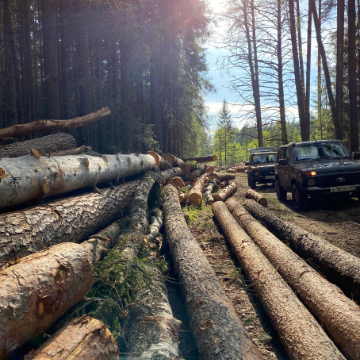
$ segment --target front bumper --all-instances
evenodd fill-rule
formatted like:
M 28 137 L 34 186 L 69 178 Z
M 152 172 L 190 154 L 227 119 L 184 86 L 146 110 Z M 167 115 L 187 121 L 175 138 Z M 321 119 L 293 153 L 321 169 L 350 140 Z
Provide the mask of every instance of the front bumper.
M 348 190 L 336 192 L 332 192 L 330 187 L 322 188 L 314 186 L 315 187 L 307 187 L 301 186 L 301 189 L 304 194 L 310 195 L 311 198 L 324 197 L 330 196 L 335 197 L 347 196 L 351 193 L 358 192 L 360 192 L 360 184 L 352 184 L 356 186 L 356 190 Z
M 253 180 L 260 183 L 271 183 L 275 182 L 275 175 L 268 175 L 262 176 L 264 175 L 260 175 L 258 176 L 251 176 L 252 180 Z

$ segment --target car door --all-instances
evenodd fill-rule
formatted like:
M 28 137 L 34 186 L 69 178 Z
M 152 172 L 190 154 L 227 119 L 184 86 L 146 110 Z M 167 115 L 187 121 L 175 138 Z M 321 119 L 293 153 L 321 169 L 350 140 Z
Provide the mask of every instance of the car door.
M 291 167 L 290 153 L 291 149 L 287 147 L 287 148 L 284 149 L 284 158 L 287 162 L 287 164 L 282 167 L 283 184 L 282 185 L 286 190 L 287 191 L 291 191 L 291 182 L 292 176 L 291 178 L 292 170 L 291 172 L 292 165 Z

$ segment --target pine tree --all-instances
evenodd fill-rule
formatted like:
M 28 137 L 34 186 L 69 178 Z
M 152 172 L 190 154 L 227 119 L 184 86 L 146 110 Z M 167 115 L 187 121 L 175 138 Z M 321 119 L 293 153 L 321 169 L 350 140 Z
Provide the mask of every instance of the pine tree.
M 219 139 L 222 144 L 223 144 L 224 148 L 224 158 L 225 166 L 227 163 L 227 155 L 231 147 L 231 139 L 233 136 L 234 125 L 227 101 L 224 99 L 222 103 L 222 105 L 221 109 L 218 114 L 218 116 L 219 120 L 217 124 L 219 127 Z M 223 133 L 223 136 L 221 136 L 221 133 Z

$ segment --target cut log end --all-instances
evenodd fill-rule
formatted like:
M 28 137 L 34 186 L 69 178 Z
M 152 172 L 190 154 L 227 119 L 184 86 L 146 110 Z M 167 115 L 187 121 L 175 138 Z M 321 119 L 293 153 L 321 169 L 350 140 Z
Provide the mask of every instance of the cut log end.
M 32 155 L 36 157 L 36 158 L 40 158 L 40 153 L 34 148 L 32 148 L 31 151 Z
M 262 196 L 262 195 L 255 191 L 251 189 L 248 189 L 245 195 L 245 197 L 256 201 L 257 202 L 261 205 L 263 206 L 267 206 L 267 199 Z

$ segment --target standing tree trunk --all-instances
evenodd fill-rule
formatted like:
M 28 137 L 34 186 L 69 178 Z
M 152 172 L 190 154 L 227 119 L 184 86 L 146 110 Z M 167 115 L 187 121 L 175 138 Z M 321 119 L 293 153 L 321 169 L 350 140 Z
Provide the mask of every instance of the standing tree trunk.
M 164 191 L 164 214 L 165 230 L 170 249 L 172 254 L 184 297 L 186 302 L 187 312 L 190 319 L 190 325 L 195 337 L 201 358 L 205 360 L 246 359 L 253 360 L 263 358 L 242 325 L 232 305 L 218 281 L 214 272 L 187 226 L 178 198 L 177 190 L 171 186 L 165 186 Z
M 307 40 L 307 53 L 306 74 L 306 81 L 305 102 L 305 108 L 306 122 L 308 127 L 309 125 L 309 139 L 307 140 L 310 140 L 310 99 L 311 95 L 310 90 L 310 86 L 311 64 L 311 42 L 312 26 L 311 5 L 310 0 L 308 0 L 308 19 Z
M 322 87 L 321 60 L 321 56 L 320 51 L 318 46 L 317 67 L 317 90 L 318 100 L 317 109 L 318 117 L 320 132 L 320 140 L 324 139 L 323 138 L 322 116 Z M 321 34 L 321 14 L 322 2 L 323 1 L 319 0 L 319 31 Z M 310 11 L 311 13 L 311 4 L 310 0 L 309 1 Z

